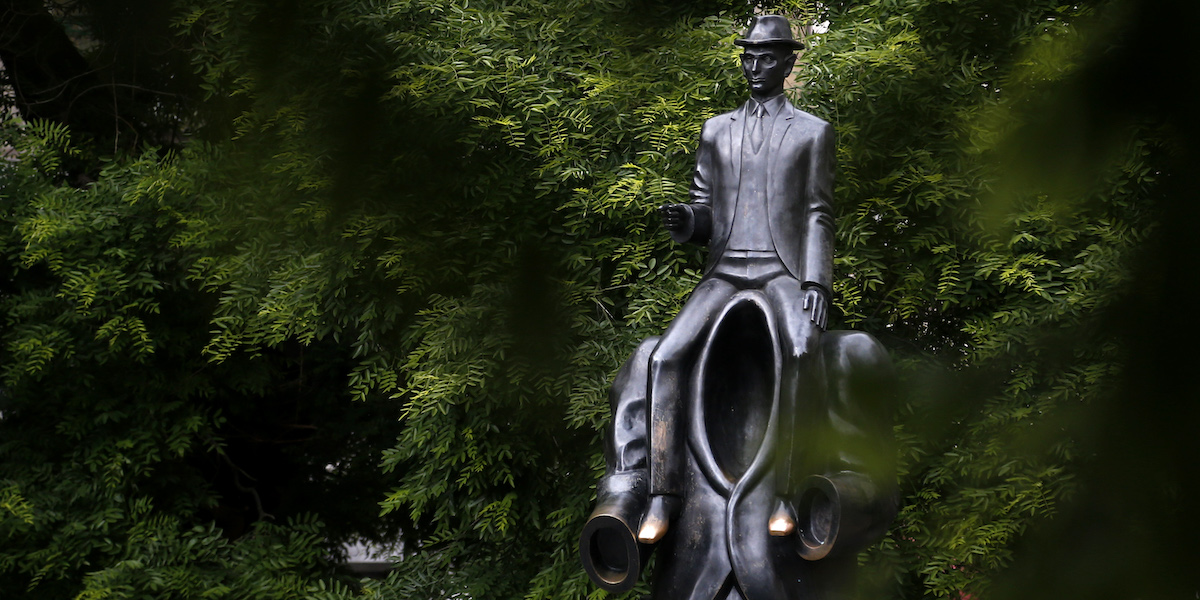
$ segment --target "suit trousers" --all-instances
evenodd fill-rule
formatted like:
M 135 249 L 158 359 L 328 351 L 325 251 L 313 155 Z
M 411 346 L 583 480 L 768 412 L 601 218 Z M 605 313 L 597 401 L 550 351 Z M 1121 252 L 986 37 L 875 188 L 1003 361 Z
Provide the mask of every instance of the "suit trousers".
M 767 298 L 779 331 L 778 346 L 783 356 L 780 386 L 779 437 L 775 454 L 776 489 L 780 496 L 790 498 L 795 492 L 797 483 L 818 466 L 804 463 L 805 459 L 814 455 L 798 443 L 806 440 L 804 414 L 820 415 L 824 388 L 824 378 L 819 349 L 821 330 L 812 320 L 810 309 L 804 309 L 805 289 L 773 252 L 727 251 L 699 284 L 651 353 L 647 394 L 650 414 L 650 493 L 682 496 L 685 464 L 687 411 L 684 406 L 688 380 L 701 343 L 708 337 L 713 319 L 739 290 L 759 289 Z

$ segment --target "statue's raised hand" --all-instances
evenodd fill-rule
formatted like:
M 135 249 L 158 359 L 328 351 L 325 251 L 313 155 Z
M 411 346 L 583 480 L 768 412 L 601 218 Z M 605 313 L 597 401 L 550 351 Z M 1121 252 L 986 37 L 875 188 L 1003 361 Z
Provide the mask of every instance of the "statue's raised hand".
M 693 218 L 691 207 L 686 204 L 680 204 L 668 204 L 660 206 L 658 210 L 662 216 L 665 227 L 670 231 L 681 231 L 685 229 Z

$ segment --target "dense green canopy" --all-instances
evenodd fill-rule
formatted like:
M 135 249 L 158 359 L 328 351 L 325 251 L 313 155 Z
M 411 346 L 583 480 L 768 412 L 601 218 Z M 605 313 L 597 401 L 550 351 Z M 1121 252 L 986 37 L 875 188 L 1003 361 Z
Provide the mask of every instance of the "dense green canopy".
M 865 553 L 864 594 L 876 598 L 1052 597 L 1189 598 L 1196 592 L 1198 447 L 1190 426 L 1200 421 L 1187 341 L 1196 335 L 1188 224 L 1198 222 L 1185 174 L 1196 154 L 1191 99 L 1198 79 L 1187 38 L 1197 10 L 1157 1 L 885 0 L 753 6 L 716 0 L 289 0 L 138 2 L 5 0 L 0 49 L 16 114 L 3 122 L 0 173 L 0 307 L 0 597 L 17 599 L 600 598 L 578 564 L 575 544 L 594 495 L 610 377 L 641 338 L 660 333 L 699 278 L 702 251 L 669 242 L 654 207 L 685 198 L 701 123 L 745 99 L 733 42 L 754 10 L 780 11 L 811 27 L 792 97 L 796 105 L 834 124 L 838 137 L 835 327 L 869 330 L 891 350 L 903 377 L 897 424 L 904 505 L 886 540 Z M 336 567 L 343 543 L 359 540 L 396 545 L 398 560 L 387 579 L 362 582 Z

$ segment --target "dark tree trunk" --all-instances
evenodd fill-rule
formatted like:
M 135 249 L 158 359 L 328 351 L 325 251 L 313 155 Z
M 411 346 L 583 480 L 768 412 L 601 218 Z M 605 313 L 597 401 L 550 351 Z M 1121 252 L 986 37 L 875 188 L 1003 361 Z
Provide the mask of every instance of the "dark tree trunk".
M 48 11 L 41 0 L 0 0 L 0 58 L 3 62 L 6 77 L 14 92 L 14 105 L 24 119 L 45 119 L 66 124 L 76 133 L 90 137 L 105 145 L 113 142 L 123 126 L 116 104 L 112 85 L 108 85 L 80 53 L 62 27 Z

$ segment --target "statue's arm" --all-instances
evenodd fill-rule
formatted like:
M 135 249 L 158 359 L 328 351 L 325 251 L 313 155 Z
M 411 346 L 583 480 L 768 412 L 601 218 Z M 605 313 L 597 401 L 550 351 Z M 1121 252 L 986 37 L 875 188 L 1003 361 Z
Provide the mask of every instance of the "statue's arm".
M 673 240 L 680 243 L 688 243 L 707 244 L 711 236 L 712 224 L 711 198 L 716 168 L 715 159 L 715 131 L 711 119 L 703 128 L 697 154 L 692 184 L 689 193 L 690 203 L 665 205 L 661 208 L 666 226 Z
M 832 125 L 823 122 L 812 142 L 807 167 L 806 189 L 804 197 L 806 221 L 805 237 L 803 241 L 804 271 L 804 288 L 819 288 L 827 303 L 832 286 L 832 261 L 834 238 L 834 216 L 832 204 L 836 152 L 835 135 Z

